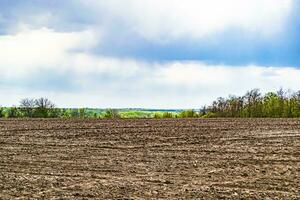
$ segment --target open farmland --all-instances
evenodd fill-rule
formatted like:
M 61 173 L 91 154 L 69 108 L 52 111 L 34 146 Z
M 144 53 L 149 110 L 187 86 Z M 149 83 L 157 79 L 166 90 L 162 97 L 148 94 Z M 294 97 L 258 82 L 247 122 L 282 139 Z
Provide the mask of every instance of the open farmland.
M 17 119 L 13 120 L 0 120 L 0 199 L 34 198 L 39 199 L 47 198 L 60 199 L 87 199 L 91 198 L 106 199 L 214 199 L 218 198 L 255 199 L 300 199 L 300 120 L 296 119 L 172 119 L 106 120 Z

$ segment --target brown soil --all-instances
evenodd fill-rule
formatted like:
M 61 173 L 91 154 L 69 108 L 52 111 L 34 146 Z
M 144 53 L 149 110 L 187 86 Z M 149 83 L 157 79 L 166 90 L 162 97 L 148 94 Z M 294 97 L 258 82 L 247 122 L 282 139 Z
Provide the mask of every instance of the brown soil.
M 44 120 L 40 119 L 30 120 L 0 120 L 0 199 L 94 199 L 234 199 L 300 199 L 300 120 L 292 119 L 199 119 L 129 120 Z

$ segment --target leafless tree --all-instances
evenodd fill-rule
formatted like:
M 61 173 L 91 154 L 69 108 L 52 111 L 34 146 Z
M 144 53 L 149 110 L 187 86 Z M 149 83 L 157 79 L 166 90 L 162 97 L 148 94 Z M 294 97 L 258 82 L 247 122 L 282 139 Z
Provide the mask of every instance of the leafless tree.
M 42 97 L 43 98 L 36 99 L 34 102 L 35 106 L 39 109 L 50 109 L 55 108 L 55 104 L 50 101 L 49 99 Z
M 55 107 L 54 103 L 52 103 L 49 99 L 45 98 L 41 97 L 43 98 L 36 99 L 34 102 L 36 108 L 35 109 L 35 117 L 48 117 L 52 115 L 52 111 L 55 111 Z
M 35 100 L 33 99 L 24 98 L 26 99 L 22 99 L 20 102 L 20 108 L 22 112 L 24 112 L 26 117 L 32 117 L 33 115 L 35 104 Z

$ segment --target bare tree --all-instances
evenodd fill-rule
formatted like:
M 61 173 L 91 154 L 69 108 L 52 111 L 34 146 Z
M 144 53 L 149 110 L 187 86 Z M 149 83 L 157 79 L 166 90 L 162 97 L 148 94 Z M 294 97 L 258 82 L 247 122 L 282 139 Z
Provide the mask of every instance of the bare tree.
M 294 95 L 299 103 L 300 105 L 300 91 L 296 91 L 298 92 L 294 93 Z
M 34 102 L 36 108 L 36 112 L 35 113 L 37 117 L 49 117 L 49 113 L 50 114 L 52 110 L 55 110 L 55 104 L 50 101 L 49 99 L 45 98 L 41 97 L 43 98 L 36 99 Z
M 20 102 L 20 108 L 23 113 L 25 113 L 25 116 L 28 117 L 33 117 L 33 114 L 35 105 L 35 101 L 36 100 L 32 99 L 24 98 L 26 99 L 22 99 Z
M 43 98 L 36 99 L 34 102 L 35 106 L 40 109 L 50 109 L 55 108 L 55 104 L 50 101 L 49 99 L 42 97 Z

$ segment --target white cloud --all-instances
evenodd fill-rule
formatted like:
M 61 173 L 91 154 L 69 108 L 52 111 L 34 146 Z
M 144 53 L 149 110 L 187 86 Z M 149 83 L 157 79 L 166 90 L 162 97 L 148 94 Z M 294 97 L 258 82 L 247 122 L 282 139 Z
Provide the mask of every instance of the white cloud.
M 166 84 L 170 87 L 178 87 L 182 86 L 188 90 L 203 93 L 204 96 L 207 91 L 210 94 L 224 96 L 231 94 L 241 94 L 246 91 L 253 88 L 259 88 L 263 91 L 277 90 L 281 87 L 297 90 L 300 90 L 300 85 L 297 79 L 300 75 L 300 69 L 288 67 L 277 67 L 255 66 L 238 66 L 208 65 L 204 63 L 196 62 L 177 62 L 171 63 L 164 67 L 162 67 L 156 72 L 158 78 L 157 81 Z
M 99 74 L 110 76 L 117 78 L 125 78 L 134 75 L 139 69 L 138 65 L 145 65 L 132 60 L 108 58 L 89 54 L 88 51 L 101 42 L 99 36 L 95 34 L 93 30 L 87 30 L 79 32 L 59 32 L 46 28 L 36 30 L 24 29 L 20 32 L 14 35 L 6 35 L 0 36 L 0 68 L 2 77 L 11 78 L 19 78 L 31 76 L 33 74 L 38 73 L 42 70 L 47 70 L 54 71 L 57 73 L 66 73 L 70 72 L 76 74 L 78 79 L 81 77 Z
M 252 88 L 260 88 L 264 91 L 275 90 L 281 87 L 296 90 L 300 89 L 299 79 L 300 75 L 300 69 L 289 67 L 245 66 L 234 66 L 212 65 L 201 62 L 182 62 L 178 61 L 163 63 L 155 63 L 130 59 L 123 59 L 99 56 L 89 53 L 89 49 L 93 47 L 95 39 L 93 31 L 87 31 L 67 33 L 59 32 L 44 28 L 39 30 L 26 30 L 15 35 L 5 36 L 0 36 L 0 69 L 1 73 L 0 86 L 0 97 L 2 105 L 8 105 L 17 104 L 20 99 L 28 96 L 48 96 L 60 106 L 123 107 L 174 108 L 197 108 L 212 101 L 219 96 L 226 96 L 230 94 L 240 95 Z M 72 86 L 62 84 L 54 89 L 46 87 L 37 89 L 24 86 L 33 79 L 38 84 L 39 78 L 45 76 L 56 76 L 70 78 L 66 83 Z M 73 87 L 76 89 L 68 91 L 67 87 Z M 53 74 L 47 74 L 49 69 Z
M 63 91 L 64 85 L 61 85 L 61 90 L 36 90 L 28 88 L 23 88 L 22 84 L 12 86 L 8 85 L 6 88 L 0 87 L 1 92 L 0 97 L 2 105 L 8 105 L 17 104 L 19 100 L 25 97 L 33 97 L 46 96 L 56 102 L 58 106 L 67 107 L 131 107 L 158 108 L 197 108 L 209 104 L 219 96 L 225 97 L 230 94 L 243 95 L 247 90 L 255 88 L 260 88 L 262 92 L 275 91 L 282 87 L 296 91 L 300 89 L 299 79 L 300 75 L 300 69 L 295 68 L 279 67 L 247 66 L 243 67 L 225 66 L 212 66 L 197 62 L 187 63 L 176 62 L 174 63 L 158 64 L 154 67 L 150 68 L 151 64 L 139 64 L 137 61 L 134 65 L 141 66 L 127 78 L 123 73 L 113 72 L 117 76 L 110 79 L 103 78 L 102 76 L 105 71 L 100 72 L 95 72 L 94 76 L 90 74 L 79 74 L 76 70 L 68 72 L 74 77 L 73 83 L 75 88 L 82 88 L 77 91 Z M 121 63 L 117 59 L 115 63 Z M 135 62 L 131 60 L 129 63 Z
M 164 42 L 169 40 L 188 37 L 196 38 L 202 38 L 212 34 L 216 34 L 231 28 L 239 29 L 268 37 L 281 31 L 285 21 L 292 8 L 294 0 L 208 0 L 123 0 L 111 0 L 107 1 L 87 0 L 82 1 L 85 5 L 91 9 L 95 9 L 99 14 L 105 18 L 106 24 L 113 23 L 117 20 L 124 24 L 130 30 L 149 40 Z
M 8 77 L 16 76 L 33 73 L 37 70 L 45 69 L 54 67 L 58 70 L 62 70 L 61 64 L 65 62 L 66 58 L 73 53 L 70 51 L 79 49 L 82 51 L 93 47 L 97 42 L 97 38 L 92 30 L 88 30 L 80 32 L 56 32 L 50 29 L 44 28 L 35 30 L 27 29 L 25 25 L 21 31 L 14 35 L 4 35 L 0 36 L 0 67 L 2 75 Z

